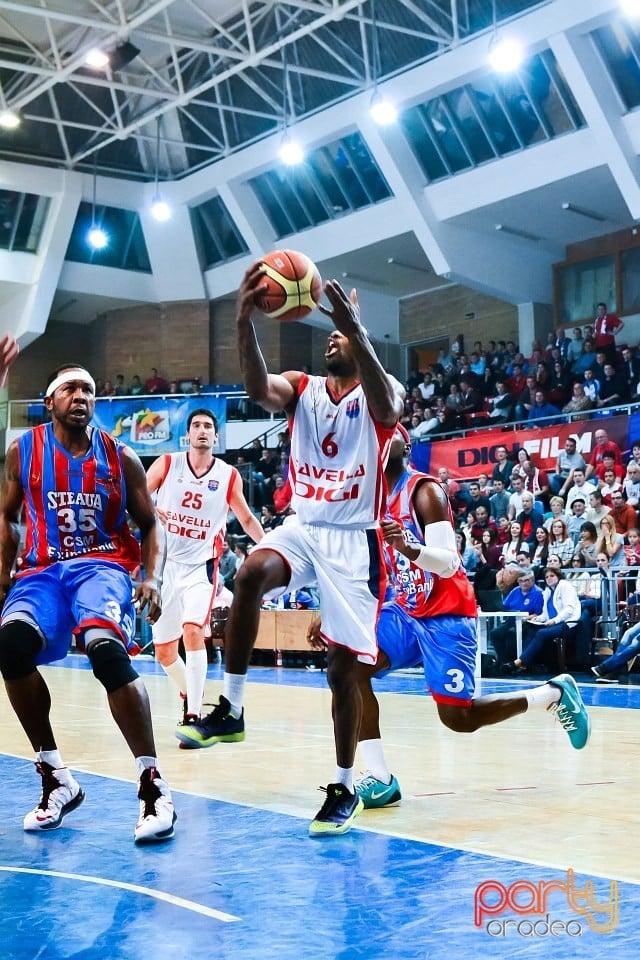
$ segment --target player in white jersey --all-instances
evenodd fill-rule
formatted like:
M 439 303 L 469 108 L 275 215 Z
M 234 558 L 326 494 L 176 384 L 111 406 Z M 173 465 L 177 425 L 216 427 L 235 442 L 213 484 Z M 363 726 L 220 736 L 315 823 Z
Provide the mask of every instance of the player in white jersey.
M 353 766 L 362 706 L 356 675 L 357 659 L 372 662 L 376 659 L 375 623 L 384 592 L 385 579 L 379 518 L 385 497 L 384 465 L 402 403 L 379 361 L 360 321 L 355 290 L 349 297 L 335 280 L 325 284 L 324 291 L 333 309 L 319 308 L 337 327 L 329 336 L 325 355 L 328 377 L 310 377 L 300 371 L 268 374 L 252 321 L 256 297 L 264 288 L 264 271 L 258 262 L 246 272 L 238 297 L 237 322 L 240 359 L 248 395 L 270 412 L 285 411 L 291 423 L 290 479 L 295 516 L 265 536 L 238 571 L 227 630 L 224 694 L 215 708 L 198 727 L 206 743 L 244 739 L 243 690 L 250 657 L 257 633 L 262 595 L 269 590 L 295 590 L 317 580 L 323 616 L 323 635 L 329 645 L 327 678 L 331 689 L 337 770 L 324 804 L 309 827 L 312 837 L 345 833 L 363 807 L 353 786 Z
M 182 722 L 177 727 L 176 736 L 183 747 L 208 746 L 188 734 L 200 718 L 207 668 L 205 636 L 216 591 L 217 561 L 226 527 L 228 513 L 231 508 L 245 531 L 257 543 L 264 535 L 261 525 L 248 506 L 242 491 L 242 480 L 237 470 L 212 454 L 217 438 L 218 421 L 210 410 L 202 408 L 191 412 L 187 424 L 189 451 L 159 457 L 151 466 L 147 474 L 147 485 L 151 493 L 157 493 L 157 509 L 167 533 L 167 561 L 165 566 L 163 592 L 164 604 L 162 614 L 152 628 L 156 656 L 165 671 L 179 689 L 184 702 Z M 182 636 L 185 649 L 185 662 L 179 657 L 178 645 Z

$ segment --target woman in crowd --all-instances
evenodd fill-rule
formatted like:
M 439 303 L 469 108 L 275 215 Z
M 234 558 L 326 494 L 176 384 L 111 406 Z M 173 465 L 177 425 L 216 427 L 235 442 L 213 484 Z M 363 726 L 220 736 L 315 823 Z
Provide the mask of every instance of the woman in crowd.
M 580 533 L 576 549 L 584 558 L 586 567 L 593 568 L 597 566 L 596 562 L 597 550 L 597 533 L 595 525 L 590 521 L 585 521 L 580 528 Z
M 574 544 L 568 533 L 567 525 L 564 519 L 560 518 L 554 518 L 551 524 L 549 532 L 549 552 L 553 552 L 559 556 L 563 568 L 570 567 L 574 554 Z
M 547 531 L 542 525 L 535 530 L 535 543 L 531 562 L 536 574 L 536 580 L 540 577 L 544 568 L 546 567 L 549 550 L 549 536 Z
M 571 563 L 571 568 L 566 573 L 565 578 L 574 588 L 580 598 L 591 596 L 590 589 L 591 577 L 585 568 L 585 560 L 581 553 L 576 553 L 572 556 Z
M 566 520 L 566 514 L 564 509 L 565 502 L 562 496 L 557 495 L 551 497 L 549 503 L 550 511 L 545 515 L 544 526 L 549 532 L 552 524 L 555 519 L 561 519 Z
M 502 546 L 501 561 L 501 565 L 504 566 L 515 563 L 518 554 L 521 550 L 523 542 L 521 524 L 514 520 L 509 524 L 509 540 Z
M 462 531 L 457 531 L 456 536 L 457 548 L 461 558 L 463 567 L 467 573 L 475 572 L 477 564 L 477 556 L 476 552 L 472 546 L 467 544 L 467 539 L 465 535 Z
M 612 569 L 618 569 L 623 566 L 625 562 L 624 545 L 624 538 L 622 534 L 618 534 L 616 530 L 614 521 L 610 515 L 605 515 L 601 521 L 601 532 L 596 545 L 596 553 L 606 553 L 609 559 L 609 564 Z
M 582 612 L 580 602 L 576 593 L 572 586 L 564 580 L 562 571 L 548 566 L 544 572 L 545 587 L 543 593 L 543 612 L 539 615 L 528 619 L 527 642 L 519 658 L 503 666 L 505 672 L 516 674 L 524 673 L 544 656 L 545 650 L 549 651 L 558 639 L 565 638 L 573 632 L 580 620 Z
M 483 590 L 493 590 L 496 586 L 496 575 L 500 567 L 501 549 L 496 543 L 498 532 L 494 529 L 485 529 L 482 533 L 480 542 L 474 544 L 476 555 L 476 567 L 474 579 L 474 587 L 476 591 Z

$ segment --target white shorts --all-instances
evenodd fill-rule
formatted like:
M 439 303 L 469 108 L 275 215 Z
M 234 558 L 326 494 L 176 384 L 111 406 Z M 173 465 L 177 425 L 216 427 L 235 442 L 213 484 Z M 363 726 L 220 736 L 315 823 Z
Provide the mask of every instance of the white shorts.
M 162 590 L 162 614 L 156 623 L 152 625 L 152 635 L 154 644 L 161 645 L 177 640 L 182 636 L 184 623 L 192 623 L 205 628 L 205 635 L 208 635 L 210 616 L 215 594 L 215 585 L 208 580 L 206 564 L 192 566 L 166 561 Z
M 272 530 L 252 549 L 252 553 L 265 549 L 273 550 L 281 556 L 290 569 L 291 575 L 287 586 L 278 592 L 297 590 L 316 582 L 319 590 L 322 625 L 321 635 L 327 643 L 346 647 L 358 655 L 358 659 L 364 662 L 375 662 L 377 655 L 376 626 L 378 614 L 384 596 L 386 581 L 381 535 L 378 529 L 363 530 L 301 523 L 292 517 L 282 525 Z

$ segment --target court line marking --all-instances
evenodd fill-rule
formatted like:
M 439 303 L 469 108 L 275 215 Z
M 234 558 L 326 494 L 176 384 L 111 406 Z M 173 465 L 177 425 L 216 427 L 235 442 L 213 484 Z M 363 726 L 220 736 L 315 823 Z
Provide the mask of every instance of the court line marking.
M 202 915 L 210 918 L 219 920 L 226 923 L 239 921 L 240 918 L 189 900 L 157 890 L 125 882 L 106 879 L 86 875 L 6 865 L 0 865 L 0 871 L 8 873 L 17 873 L 50 877 L 78 881 L 125 890 L 134 893 L 141 894 Z

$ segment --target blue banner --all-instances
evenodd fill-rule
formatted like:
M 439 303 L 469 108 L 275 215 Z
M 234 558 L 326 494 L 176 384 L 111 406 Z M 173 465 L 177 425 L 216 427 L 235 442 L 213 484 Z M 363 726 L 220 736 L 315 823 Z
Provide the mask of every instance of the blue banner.
M 156 397 L 127 397 L 97 398 L 92 423 L 128 445 L 140 456 L 155 457 L 162 454 L 179 452 L 188 448 L 187 433 L 187 419 L 192 411 L 198 409 L 208 409 L 214 414 L 218 422 L 218 443 L 214 452 L 223 454 L 226 450 L 226 399 L 222 397 L 203 395 L 173 398 L 167 395 Z

